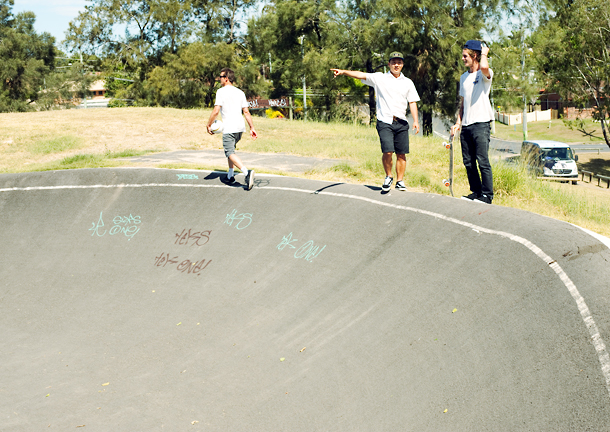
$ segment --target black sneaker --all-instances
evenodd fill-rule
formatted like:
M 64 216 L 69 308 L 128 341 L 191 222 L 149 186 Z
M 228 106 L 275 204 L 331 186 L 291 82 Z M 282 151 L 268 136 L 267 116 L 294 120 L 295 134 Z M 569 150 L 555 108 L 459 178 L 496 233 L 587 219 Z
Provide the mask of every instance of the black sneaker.
M 462 199 L 467 200 L 473 201 L 479 198 L 479 194 L 475 193 L 472 193 L 466 196 L 462 196 Z
M 400 191 L 406 191 L 407 189 L 403 181 L 398 181 L 396 184 L 395 188 Z
M 235 178 L 234 176 L 230 177 L 227 176 L 226 181 L 225 179 L 226 183 L 230 184 L 234 182 L 235 182 Z
M 382 186 L 382 191 L 387 192 L 391 189 L 391 186 L 393 182 L 393 178 L 389 176 L 387 176 L 384 181 L 383 185 Z
M 248 191 L 252 189 L 254 181 L 254 174 L 255 174 L 254 170 L 248 170 L 248 172 L 245 178 L 246 183 L 246 187 Z
M 482 195 L 474 200 L 474 201 L 490 204 L 492 203 L 492 197 L 485 195 L 484 194 Z

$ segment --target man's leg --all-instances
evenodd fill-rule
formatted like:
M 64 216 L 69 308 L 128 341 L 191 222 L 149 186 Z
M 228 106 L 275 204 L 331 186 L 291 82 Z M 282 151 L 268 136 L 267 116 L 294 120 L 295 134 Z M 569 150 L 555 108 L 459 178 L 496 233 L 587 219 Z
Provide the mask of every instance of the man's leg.
M 385 172 L 387 177 L 392 177 L 393 159 L 393 152 L 384 152 L 382 155 L 382 161 Z
M 402 181 L 406 170 L 406 155 L 404 154 L 397 153 L 396 156 L 397 157 L 396 162 L 396 168 L 397 182 Z
M 473 139 L 476 144 L 476 149 L 475 153 L 478 166 L 481 176 L 481 194 L 486 195 L 490 202 L 493 198 L 493 179 L 492 170 L 488 155 L 490 140 L 490 123 L 475 123 L 476 127 L 473 131 Z
M 472 125 L 469 125 L 462 128 L 460 139 L 462 150 L 463 163 L 466 169 L 468 179 L 471 192 L 477 196 L 481 195 L 481 182 L 476 165 L 476 144 L 473 139 L 472 134 Z
M 233 168 L 236 167 L 243 173 L 244 173 L 246 169 L 241 160 L 235 153 L 232 153 L 228 158 L 228 162 L 229 168 Z
M 396 169 L 397 183 L 402 181 L 406 170 L 406 154 L 409 153 L 409 123 L 405 120 L 398 119 L 393 123 L 394 135 L 394 148 L 396 155 Z
M 231 133 L 229 134 L 223 134 L 223 146 L 225 154 L 228 160 L 229 169 L 232 169 L 236 166 L 242 173 L 247 174 L 247 168 L 243 164 L 241 160 L 235 153 L 235 149 L 236 145 L 239 141 L 241 139 L 242 133 Z
M 386 175 L 382 187 L 382 192 L 388 192 L 390 189 L 393 182 L 392 174 L 394 146 L 394 135 L 391 124 L 384 123 L 378 120 L 376 126 L 380 140 L 382 155 L 382 162 Z

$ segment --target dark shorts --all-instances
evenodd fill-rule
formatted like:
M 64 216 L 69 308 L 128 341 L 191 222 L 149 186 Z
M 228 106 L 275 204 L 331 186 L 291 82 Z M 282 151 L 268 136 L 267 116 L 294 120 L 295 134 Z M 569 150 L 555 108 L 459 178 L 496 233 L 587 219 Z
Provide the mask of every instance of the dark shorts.
M 223 134 L 222 138 L 223 140 L 223 147 L 226 157 L 229 157 L 230 155 L 235 153 L 236 144 L 239 142 L 242 136 L 242 131 L 237 133 L 233 133 Z
M 384 123 L 378 120 L 376 125 L 381 144 L 381 149 L 383 153 L 409 154 L 409 124 L 407 120 L 397 119 L 391 124 Z

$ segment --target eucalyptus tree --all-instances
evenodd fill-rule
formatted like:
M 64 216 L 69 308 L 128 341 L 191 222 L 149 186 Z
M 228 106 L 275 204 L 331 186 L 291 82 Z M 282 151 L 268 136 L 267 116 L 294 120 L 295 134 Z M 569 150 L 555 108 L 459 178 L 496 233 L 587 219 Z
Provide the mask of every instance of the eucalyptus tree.
M 143 81 L 150 68 L 159 63 L 164 52 L 176 52 L 179 46 L 185 43 L 192 34 L 193 26 L 190 16 L 190 0 L 89 0 L 90 4 L 70 24 L 66 39 L 67 48 L 72 52 L 82 52 L 93 53 L 121 62 L 138 80 Z
M 315 91 L 317 102 L 315 108 L 308 99 L 307 106 L 315 109 L 321 108 L 320 118 L 325 118 L 329 112 L 332 117 L 339 107 L 336 103 L 341 83 L 333 80 L 329 68 L 334 67 L 342 60 L 344 54 L 340 51 L 338 40 L 343 37 L 336 23 L 330 18 L 334 12 L 337 3 L 329 0 L 276 0 L 266 4 L 260 15 L 251 19 L 248 24 L 248 34 L 246 38 L 247 48 L 272 84 L 270 97 L 285 96 L 297 93 L 305 83 L 306 87 Z
M 565 100 L 571 100 L 576 106 L 583 107 L 588 104 L 593 105 L 593 118 L 600 122 L 605 143 L 610 147 L 609 117 L 610 113 L 610 4 L 605 0 L 572 0 L 558 3 L 556 16 L 548 20 L 534 36 L 541 51 L 545 54 L 536 58 L 540 69 L 547 78 L 549 88 L 558 91 Z
M 202 55 L 211 56 L 219 55 L 218 61 L 226 61 L 224 45 L 240 41 L 240 18 L 257 0 L 88 0 L 89 4 L 70 25 L 66 41 L 68 49 L 72 52 L 82 52 L 95 53 L 104 58 L 104 70 L 108 77 L 120 78 L 120 84 L 113 84 L 117 93 L 124 97 L 137 99 L 143 102 L 166 104 L 171 100 L 174 105 L 193 106 L 193 97 L 190 93 L 184 97 L 184 91 L 202 80 L 210 87 L 209 78 L 189 76 L 189 71 L 202 69 L 201 58 L 194 53 L 203 47 L 207 51 Z M 172 89 L 179 87 L 183 98 L 178 99 Z M 161 79 L 169 80 L 161 84 Z M 209 101 L 206 95 L 203 100 Z
M 57 52 L 54 46 L 54 38 L 48 33 L 37 34 L 34 29 L 35 15 L 31 11 L 12 15 L 13 0 L 0 0 L 0 78 L 0 111 L 6 112 L 25 111 L 47 109 L 57 106 L 63 102 L 70 103 L 70 99 L 86 85 L 85 79 L 76 71 L 77 67 L 66 72 L 55 68 Z

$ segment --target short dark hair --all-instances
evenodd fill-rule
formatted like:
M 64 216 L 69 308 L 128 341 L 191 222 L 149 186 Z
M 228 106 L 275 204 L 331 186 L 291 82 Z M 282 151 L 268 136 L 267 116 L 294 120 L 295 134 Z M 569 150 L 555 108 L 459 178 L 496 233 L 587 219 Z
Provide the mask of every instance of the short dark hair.
M 471 57 L 478 62 L 480 62 L 481 58 L 481 51 L 469 49 L 466 49 L 466 50 Z
M 235 78 L 235 74 L 233 70 L 229 68 L 224 68 L 221 70 L 221 74 L 223 73 L 225 74 L 227 79 L 232 83 L 234 82 Z

